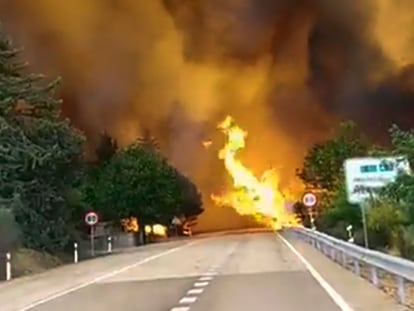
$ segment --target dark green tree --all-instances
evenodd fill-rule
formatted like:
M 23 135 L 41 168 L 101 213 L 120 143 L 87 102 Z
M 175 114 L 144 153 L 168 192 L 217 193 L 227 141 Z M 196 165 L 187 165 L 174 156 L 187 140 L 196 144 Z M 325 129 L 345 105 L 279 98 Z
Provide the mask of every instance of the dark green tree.
M 363 244 L 362 218 L 361 211 L 359 206 L 348 203 L 347 196 L 344 185 L 342 183 L 335 192 L 331 194 L 329 205 L 327 208 L 322 209 L 316 220 L 316 226 L 319 230 L 329 234 L 347 240 L 347 226 L 352 225 L 354 231 L 355 239 L 357 243 Z
M 400 129 L 397 125 L 393 125 L 389 130 L 392 146 L 392 154 L 396 156 L 406 156 L 412 169 L 414 166 L 414 131 L 410 130 L 411 131 L 404 131 Z
M 195 184 L 187 177 L 176 171 L 177 177 L 182 194 L 183 201 L 176 216 L 183 216 L 186 218 L 190 218 L 198 216 L 204 212 L 201 193 L 198 190 Z
M 157 223 L 168 224 L 183 204 L 184 198 L 176 171 L 160 154 L 143 147 L 140 143 L 135 143 L 118 152 L 111 160 L 98 174 L 85 192 L 88 203 L 101 213 L 106 220 L 114 220 L 132 216 L 137 217 L 141 224 L 153 224 Z
M 42 76 L 25 73 L 25 65 L 19 59 L 19 51 L 13 47 L 10 41 L 3 36 L 0 36 L 0 161 L 1 165 L 0 182 L 0 194 L 3 208 L 13 209 L 13 214 L 20 227 L 24 244 L 29 247 L 44 249 L 52 251 L 60 249 L 66 245 L 70 238 L 69 220 L 72 212 L 66 207 L 65 194 L 78 183 L 81 164 L 81 145 L 84 137 L 79 132 L 72 129 L 68 121 L 60 117 L 60 101 L 55 98 L 54 92 L 59 81 L 46 82 Z
M 335 136 L 331 139 L 313 146 L 306 155 L 304 161 L 302 168 L 297 170 L 297 175 L 307 187 L 330 192 L 335 191 L 344 179 L 344 173 L 343 169 L 344 161 L 348 158 L 362 156 L 366 155 L 368 150 L 369 145 L 362 137 L 354 123 L 347 122 L 340 125 Z
M 396 250 L 402 256 L 414 259 L 414 175 L 403 174 L 397 178 L 395 182 L 390 184 L 382 190 L 378 198 L 373 203 L 370 209 L 369 218 L 370 229 L 379 237 L 377 245 L 382 248 Z
M 394 252 L 404 257 L 414 259 L 414 178 L 412 175 L 403 173 L 392 183 L 383 188 L 379 195 L 371 204 L 368 214 L 368 222 L 371 238 L 375 247 L 384 250 Z M 388 155 L 401 156 L 406 156 L 412 169 L 414 162 L 414 133 L 412 130 L 406 131 L 401 130 L 398 126 L 394 125 L 390 128 L 391 150 L 388 151 Z
M 344 163 L 346 159 L 356 157 L 366 156 L 369 151 L 369 145 L 353 122 L 346 122 L 341 124 L 332 138 L 324 142 L 316 144 L 311 148 L 305 157 L 302 168 L 297 171 L 297 175 L 302 181 L 307 188 L 315 189 L 319 191 L 318 196 L 319 197 L 315 222 L 316 227 L 320 230 L 341 238 L 346 238 L 347 233 L 345 228 L 349 225 L 353 225 L 354 229 L 358 231 L 358 238 L 361 225 L 360 209 L 358 207 L 348 203 L 346 195 L 344 183 L 345 179 L 344 170 Z

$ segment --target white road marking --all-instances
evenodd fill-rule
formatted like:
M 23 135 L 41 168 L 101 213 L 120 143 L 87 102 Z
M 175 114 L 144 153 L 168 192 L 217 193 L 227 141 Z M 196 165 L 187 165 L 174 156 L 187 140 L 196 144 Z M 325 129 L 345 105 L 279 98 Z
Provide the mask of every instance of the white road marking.
M 193 296 L 189 297 L 183 297 L 179 302 L 179 304 L 189 304 L 194 303 L 197 299 L 197 297 Z
M 317 271 L 295 248 L 295 247 L 282 236 L 278 232 L 277 235 L 285 244 L 302 262 L 313 277 L 328 294 L 339 308 L 343 311 L 354 311 L 344 299 L 343 297 L 338 294 L 335 290 Z
M 15 311 L 27 311 L 41 305 L 58 298 L 79 290 L 88 286 L 92 285 L 121 273 L 129 270 L 141 265 L 172 253 L 189 246 L 198 242 L 199 241 L 193 241 L 185 244 L 145 258 L 133 264 L 128 265 L 122 268 L 117 269 L 110 272 L 102 275 L 91 280 L 70 288 L 56 293 L 44 298 L 37 301 Z
M 193 288 L 191 288 L 183 298 L 179 301 L 178 305 L 187 305 L 183 307 L 180 306 L 170 309 L 170 311 L 188 311 L 191 309 L 188 305 L 197 301 L 198 295 L 201 295 L 204 291 L 205 287 L 209 285 L 210 281 L 213 281 L 215 276 L 219 274 L 216 270 L 220 269 L 229 256 L 235 250 L 226 255 L 224 259 L 219 263 L 214 264 L 216 265 L 211 266 L 207 272 L 202 274 L 198 280 L 193 284 Z
M 194 287 L 204 287 L 208 285 L 210 283 L 206 281 L 207 282 L 198 282 L 194 283 Z
M 205 288 L 194 288 L 190 290 L 186 293 L 189 295 L 198 295 L 202 293 L 203 293 L 204 289 Z

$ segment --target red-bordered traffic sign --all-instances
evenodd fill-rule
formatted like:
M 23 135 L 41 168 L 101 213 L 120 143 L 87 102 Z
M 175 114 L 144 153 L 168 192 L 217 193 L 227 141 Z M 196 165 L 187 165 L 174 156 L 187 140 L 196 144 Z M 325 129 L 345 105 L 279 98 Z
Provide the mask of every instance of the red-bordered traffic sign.
M 87 225 L 92 226 L 96 225 L 98 223 L 99 219 L 98 215 L 94 212 L 88 212 L 85 216 L 84 220 Z
M 315 194 L 311 192 L 307 192 L 303 195 L 302 199 L 302 203 L 307 207 L 313 207 L 315 206 L 317 202 L 317 198 Z

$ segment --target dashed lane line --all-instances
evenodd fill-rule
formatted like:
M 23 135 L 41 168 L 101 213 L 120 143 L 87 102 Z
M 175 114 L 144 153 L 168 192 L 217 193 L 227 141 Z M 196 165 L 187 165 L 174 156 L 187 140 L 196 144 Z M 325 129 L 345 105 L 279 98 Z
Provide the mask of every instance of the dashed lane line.
M 187 293 L 187 295 L 198 295 L 203 293 L 204 289 L 205 288 L 192 288 L 194 289 L 190 289 Z
M 210 267 L 207 272 L 203 273 L 193 285 L 191 289 L 187 291 L 186 295 L 180 299 L 178 304 L 179 306 L 174 307 L 169 311 L 189 311 L 192 304 L 196 302 L 199 296 L 203 293 L 205 288 L 215 279 L 213 278 L 219 274 L 217 272 L 226 261 L 234 252 L 237 246 L 236 244 L 226 255 L 220 263 L 221 264 L 216 264 Z
M 198 296 L 202 294 L 204 290 L 210 283 L 218 273 L 216 271 L 221 266 L 216 265 L 211 268 L 205 273 L 201 275 L 184 297 L 180 299 L 179 304 L 180 306 L 172 308 L 170 311 L 189 311 L 191 305 L 197 301 Z
M 197 299 L 197 297 L 195 296 L 186 296 L 182 298 L 179 302 L 179 304 L 189 304 L 194 303 Z
M 190 289 L 184 297 L 180 299 L 179 304 L 180 306 L 172 308 L 170 311 L 186 311 L 190 310 L 190 306 L 197 301 L 198 295 L 201 295 L 204 291 L 205 287 L 206 287 L 211 283 L 207 281 L 201 282 L 199 281 L 204 278 L 206 278 L 202 276 L 193 284 L 193 288 Z M 208 277 L 212 280 L 214 278 L 210 277 Z
M 206 282 L 198 282 L 194 283 L 194 287 L 204 287 L 210 284 L 208 283 L 210 282 L 204 281 Z

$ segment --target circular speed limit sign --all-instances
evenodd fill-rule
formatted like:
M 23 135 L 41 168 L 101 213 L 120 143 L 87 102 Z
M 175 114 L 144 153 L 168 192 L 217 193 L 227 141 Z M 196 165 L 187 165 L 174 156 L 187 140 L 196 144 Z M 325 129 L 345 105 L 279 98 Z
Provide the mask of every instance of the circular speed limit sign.
M 98 220 L 98 215 L 94 212 L 90 212 L 85 215 L 85 223 L 90 226 L 93 226 L 97 224 L 99 219 Z
M 315 194 L 311 192 L 308 192 L 304 194 L 302 198 L 302 203 L 307 207 L 313 207 L 315 206 L 317 202 L 317 198 Z

